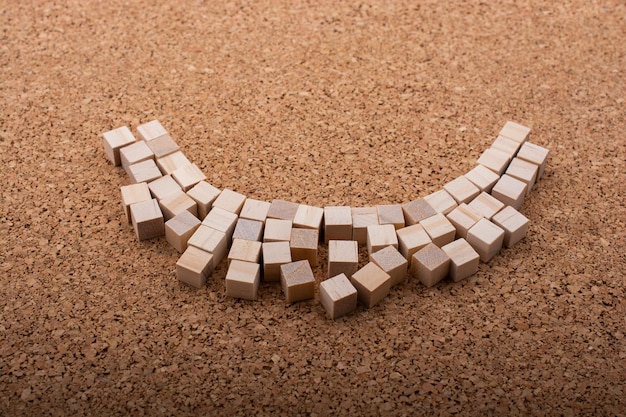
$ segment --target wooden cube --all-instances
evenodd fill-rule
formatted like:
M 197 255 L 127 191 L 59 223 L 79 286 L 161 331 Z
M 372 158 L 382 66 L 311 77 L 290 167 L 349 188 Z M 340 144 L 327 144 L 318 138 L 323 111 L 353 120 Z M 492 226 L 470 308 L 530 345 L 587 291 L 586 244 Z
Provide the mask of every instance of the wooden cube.
M 293 222 L 293 226 L 299 228 L 306 228 L 311 229 L 320 230 L 324 211 L 322 208 L 301 204 L 300 204 L 296 212 Z
M 238 216 L 234 213 L 230 212 L 219 207 L 213 207 L 202 222 L 203 225 L 213 228 L 224 233 L 227 237 L 228 244 L 230 244 L 238 219 Z
M 228 257 L 229 262 L 233 260 L 238 260 L 255 263 L 260 263 L 260 258 L 262 243 L 258 241 L 254 241 L 239 239 L 233 239 L 232 243 Z
M 267 218 L 265 224 L 265 229 L 263 237 L 263 242 L 290 241 L 291 238 L 292 228 L 293 225 L 291 220 L 279 219 L 271 218 Z
M 170 175 L 176 170 L 183 167 L 192 164 L 187 158 L 181 151 L 178 151 L 163 157 L 156 159 L 156 163 L 159 168 L 164 175 Z
M 450 222 L 456 229 L 456 236 L 463 238 L 467 238 L 467 231 L 479 221 L 479 220 L 484 217 L 466 204 L 464 202 L 446 216 Z
M 163 176 L 153 160 L 150 159 L 145 161 L 134 164 L 129 167 L 128 173 L 131 183 L 150 182 Z
M 281 284 L 287 303 L 295 302 L 314 298 L 315 279 L 310 265 L 307 260 L 301 260 L 280 265 L 281 277 Z
M 159 201 L 159 204 L 166 221 L 183 212 L 184 211 L 189 211 L 192 215 L 197 216 L 197 206 L 194 200 L 181 190 L 174 192 Z
M 190 164 L 177 169 L 171 173 L 172 176 L 185 192 L 189 191 L 191 188 L 201 181 L 207 180 L 205 174 L 200 170 L 198 166 L 194 164 Z
M 367 227 L 367 246 L 368 254 L 370 255 L 387 246 L 392 246 L 396 248 L 398 247 L 398 241 L 395 228 L 393 224 L 386 224 L 384 225 L 371 225 Z
M 234 260 L 230 262 L 225 279 L 226 295 L 230 297 L 252 300 L 256 300 L 260 281 L 260 265 L 257 263 L 247 262 L 238 260 Z
M 434 244 L 430 243 L 418 251 L 414 254 L 411 263 L 411 272 L 414 277 L 418 279 L 427 287 L 432 287 L 448 275 L 450 268 L 450 258 L 444 251 Z
M 498 136 L 491 146 L 492 148 L 497 149 L 507 154 L 511 158 L 515 157 L 521 145 L 521 143 L 512 139 L 502 136 Z
M 196 202 L 198 211 L 198 218 L 203 221 L 211 209 L 215 200 L 220 194 L 221 191 L 217 188 L 205 181 L 200 181 L 186 193 Z
M 274 199 L 271 203 L 268 212 L 267 217 L 271 218 L 294 221 L 299 205 L 300 204 L 278 199 Z
M 136 203 L 130 205 L 130 211 L 131 221 L 137 237 L 140 241 L 162 236 L 164 235 L 164 219 L 156 198 Z
M 437 214 L 434 208 L 423 198 L 419 198 L 407 203 L 402 205 L 406 225 L 413 225 L 419 223 L 419 221 Z
M 136 140 L 130 130 L 127 126 L 124 126 L 108 131 L 102 134 L 103 138 L 103 146 L 107 157 L 115 167 L 121 165 L 120 153 L 120 149 L 134 143 Z
M 511 121 L 507 121 L 504 126 L 499 133 L 500 136 L 504 136 L 508 138 L 512 139 L 520 143 L 524 142 L 528 139 L 531 129 L 527 127 Z
M 473 183 L 481 192 L 485 192 L 490 193 L 493 187 L 496 183 L 500 177 L 498 174 L 482 165 L 479 164 L 474 168 L 464 175 L 465 177 Z
M 374 253 L 369 255 L 369 260 L 377 265 L 391 277 L 391 287 L 406 280 L 408 269 L 408 261 L 394 246 L 386 246 L 386 247 Z
M 181 256 L 176 264 L 176 276 L 179 281 L 197 288 L 202 288 L 205 284 L 213 269 L 214 260 L 213 259 L 214 255 L 195 247 L 189 246 Z
M 397 234 L 399 245 L 398 249 L 402 255 L 410 264 L 412 259 L 413 254 L 428 244 L 432 243 L 432 240 L 421 224 L 416 224 L 397 230 Z
M 235 214 L 239 215 L 244 204 L 246 199 L 245 195 L 234 191 L 230 189 L 226 188 L 220 194 L 213 203 L 213 207 L 218 207 Z
M 293 228 L 291 233 L 290 246 L 292 261 L 307 260 L 311 266 L 318 266 L 318 251 L 319 231 L 314 229 Z
M 449 257 L 451 261 L 450 266 L 449 275 L 453 282 L 458 282 L 474 274 L 478 271 L 479 261 L 479 255 L 465 239 L 461 238 L 445 245 L 441 248 Z
M 345 274 L 339 274 L 320 283 L 320 302 L 324 308 L 328 316 L 333 320 L 348 314 L 355 310 L 357 306 L 357 291 Z
M 245 201 L 240 213 L 240 217 L 243 218 L 259 221 L 265 224 L 266 219 L 271 205 L 269 202 L 257 200 L 255 199 L 247 198 Z
M 358 242 L 354 241 L 340 240 L 330 240 L 328 244 L 328 277 L 333 277 L 342 273 L 349 277 L 357 271 L 358 267 Z
M 147 184 L 149 188 L 151 195 L 158 200 L 161 200 L 170 195 L 175 193 L 179 194 L 182 190 L 176 181 L 169 175 L 165 175 L 154 180 Z
M 148 187 L 146 183 L 142 181 L 142 183 L 133 184 L 121 187 L 122 204 L 128 223 L 131 223 L 130 206 L 135 203 L 151 200 L 151 195 Z
M 365 245 L 367 242 L 367 227 L 371 225 L 378 225 L 378 215 L 375 207 L 359 207 L 357 208 L 351 208 L 352 224 L 352 240 L 356 241 L 360 244 Z
M 473 227 L 468 230 L 467 237 L 468 242 L 476 251 L 480 256 L 480 260 L 485 263 L 492 259 L 500 250 L 502 247 L 505 233 L 503 229 L 485 218 L 483 218 L 476 223 Z
M 492 222 L 503 229 L 505 233 L 503 244 L 505 247 L 510 248 L 526 236 L 529 225 L 529 219 L 512 207 L 507 206 L 491 218 Z
M 232 237 L 234 239 L 241 239 L 248 240 L 261 241 L 263 236 L 263 230 L 264 226 L 262 222 L 259 221 L 240 218 L 238 218 Z
M 207 226 L 201 224 L 194 233 L 188 240 L 188 246 L 193 246 L 213 254 L 212 263 L 212 270 L 216 267 L 226 255 L 228 251 L 228 243 L 226 234 L 222 232 Z
M 489 220 L 498 212 L 505 207 L 503 203 L 489 194 L 484 192 L 483 192 L 469 203 L 468 207 L 473 210 L 477 213 Z
M 434 244 L 440 247 L 453 241 L 456 234 L 456 229 L 452 223 L 441 213 L 434 214 L 435 215 L 421 221 L 420 223 L 429 236 Z
M 168 155 L 180 150 L 179 146 L 169 134 L 165 134 L 154 139 L 146 142 L 148 146 L 154 154 L 155 158 L 161 158 Z
M 533 163 L 524 160 L 519 158 L 514 158 L 509 165 L 507 169 L 506 174 L 510 176 L 526 183 L 527 187 L 527 195 L 529 194 L 533 187 L 537 178 L 539 166 Z
M 504 173 L 511 159 L 506 153 L 499 150 L 493 148 L 489 148 L 484 151 L 478 159 L 478 163 L 482 165 L 491 170 L 500 176 Z
M 517 210 L 522 206 L 527 190 L 527 184 L 506 174 L 501 177 L 492 190 L 491 195 L 506 205 L 511 206 Z
M 280 266 L 284 264 L 292 262 L 290 249 L 288 241 L 279 241 L 277 242 L 264 242 L 262 245 L 263 273 L 263 280 L 267 282 L 279 281 L 281 276 L 280 270 Z
M 352 209 L 348 206 L 326 206 L 324 209 L 324 240 L 327 245 L 330 240 L 352 240 Z
M 152 120 L 152 121 L 142 124 L 137 127 L 138 134 L 141 139 L 145 141 L 149 141 L 157 138 L 164 135 L 168 134 L 167 130 L 164 128 L 158 120 Z
M 458 205 L 455 199 L 444 189 L 435 192 L 430 194 L 424 197 L 424 200 L 438 213 L 446 214 L 452 211 Z
M 455 200 L 459 204 L 464 203 L 468 203 L 474 199 L 481 191 L 470 181 L 464 176 L 460 176 L 444 185 L 444 190 L 448 192 Z
M 373 262 L 370 262 L 353 274 L 350 280 L 353 286 L 356 288 L 358 301 L 367 308 L 371 308 L 389 294 L 391 285 L 391 278 L 389 274 L 384 271 Z
M 517 155 L 517 157 L 521 159 L 535 164 L 539 166 L 539 170 L 537 175 L 537 179 L 540 179 L 543 175 L 547 162 L 549 151 L 548 149 L 535 144 L 529 142 L 525 142 L 521 147 Z
M 138 141 L 124 147 L 119 150 L 121 165 L 127 173 L 130 176 L 129 166 L 144 161 L 154 159 L 154 154 L 144 141 Z
M 405 226 L 404 214 L 402 208 L 401 204 L 389 204 L 387 205 L 380 205 L 376 206 L 377 213 L 378 217 L 378 223 L 381 225 L 389 224 L 393 225 L 395 229 L 399 229 Z
M 175 248 L 180 253 L 184 252 L 187 248 L 187 243 L 189 239 L 195 232 L 201 223 L 196 217 L 187 211 L 184 211 L 165 222 L 165 234 L 167 242 Z

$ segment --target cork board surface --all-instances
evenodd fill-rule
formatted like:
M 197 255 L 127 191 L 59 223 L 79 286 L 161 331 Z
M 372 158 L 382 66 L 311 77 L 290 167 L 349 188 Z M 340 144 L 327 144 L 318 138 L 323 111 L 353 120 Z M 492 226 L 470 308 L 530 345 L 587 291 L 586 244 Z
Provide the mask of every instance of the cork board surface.
M 0 415 L 251 415 L 450 415 L 619 415 L 626 410 L 625 278 L 626 262 L 626 121 L 624 100 L 626 96 L 626 6 L 623 1 L 449 2 L 428 1 L 300 2 L 282 1 L 0 1 L 0 240 Z M 192 161 L 199 165 L 213 185 L 267 201 L 276 198 L 319 206 L 338 204 L 357 206 L 402 203 L 438 190 L 446 182 L 470 170 L 508 119 L 532 127 L 531 141 L 551 150 L 547 172 L 520 209 L 531 221 L 529 235 L 514 248 L 504 250 L 469 280 L 426 288 L 413 281 L 397 286 L 377 306 L 334 321 L 327 319 L 318 299 L 286 305 L 279 285 L 262 284 L 257 302 L 225 298 L 223 265 L 200 291 L 180 284 L 173 275 L 178 254 L 162 238 L 139 243 L 123 217 L 119 187 L 129 183 L 124 171 L 105 160 L 100 133 L 124 125 L 131 127 L 158 118 Z M 323 262 L 313 271 L 320 280 L 326 268 Z

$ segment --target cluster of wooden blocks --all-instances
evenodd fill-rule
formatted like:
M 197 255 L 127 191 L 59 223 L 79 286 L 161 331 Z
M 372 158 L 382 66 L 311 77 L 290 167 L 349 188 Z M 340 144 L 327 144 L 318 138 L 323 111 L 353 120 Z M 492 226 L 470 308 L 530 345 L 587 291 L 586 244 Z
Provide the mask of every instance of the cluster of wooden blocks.
M 158 121 L 154 120 L 137 127 L 138 141 L 126 126 L 103 133 L 104 147 L 109 160 L 115 165 L 122 165 L 132 183 L 121 188 L 123 209 L 139 240 L 162 236 L 182 254 L 176 265 L 176 276 L 182 282 L 200 288 L 223 258 L 229 262 L 224 284 L 228 296 L 253 300 L 257 298 L 260 282 L 280 281 L 287 303 L 314 298 L 316 282 L 312 268 L 318 265 L 318 241 L 323 240 L 328 246 L 328 278 L 319 284 L 319 301 L 332 319 L 351 313 L 360 302 L 365 308 L 373 307 L 390 292 L 391 287 L 406 280 L 409 273 L 429 288 L 449 276 L 455 283 L 477 273 L 479 261 L 488 262 L 504 247 L 510 247 L 526 236 L 529 220 L 518 211 L 527 195 L 544 172 L 549 150 L 527 141 L 531 129 L 512 122 L 507 122 L 490 148 L 481 155 L 473 169 L 444 185 L 442 190 L 403 204 L 391 204 L 372 207 L 327 206 L 322 208 L 280 200 L 269 202 L 252 199 L 230 189 L 220 190 L 207 182 L 201 170 L 187 159 L 173 139 Z M 359 245 L 367 248 L 369 262 L 359 268 Z

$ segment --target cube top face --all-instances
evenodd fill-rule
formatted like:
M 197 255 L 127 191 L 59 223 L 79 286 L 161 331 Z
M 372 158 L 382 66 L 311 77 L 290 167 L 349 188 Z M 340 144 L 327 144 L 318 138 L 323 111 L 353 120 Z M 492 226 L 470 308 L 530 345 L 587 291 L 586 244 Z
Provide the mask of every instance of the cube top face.
M 524 160 L 519 158 L 514 158 L 511 162 L 506 172 L 506 174 L 522 181 L 528 184 L 528 191 L 532 187 L 537 177 L 539 166 L 533 163 Z
M 220 194 L 213 203 L 213 207 L 218 207 L 223 209 L 232 213 L 239 214 L 245 202 L 246 198 L 243 194 L 236 192 L 230 189 L 226 188 Z
M 371 261 L 352 275 L 352 282 L 357 283 L 369 292 L 373 292 L 382 286 L 391 284 L 390 283 L 391 276 L 384 271 L 377 265 Z
M 254 199 L 248 198 L 245 201 L 240 213 L 240 217 L 243 218 L 264 222 L 265 222 L 271 205 L 271 203 Z
M 490 192 L 493 187 L 498 180 L 500 178 L 498 174 L 482 165 L 477 165 L 464 176 L 469 180 L 481 191 Z
M 170 219 L 166 223 L 166 227 L 168 227 L 177 233 L 182 234 L 191 229 L 198 227 L 202 223 L 195 216 L 188 211 L 185 210 Z
M 547 158 L 549 153 L 548 149 L 535 144 L 529 142 L 525 142 L 521 147 L 517 155 L 517 157 L 540 166 L 543 165 Z
M 183 167 L 192 164 L 181 151 L 177 151 L 168 155 L 157 159 L 156 161 L 157 165 L 163 174 L 172 174 L 176 170 Z
M 378 223 L 382 225 L 387 224 L 391 224 L 397 229 L 404 227 L 405 223 L 404 215 L 401 204 L 389 204 L 387 205 L 380 205 L 376 206 L 378 217 Z
M 297 285 L 316 282 L 310 265 L 307 260 L 300 260 L 302 261 L 291 262 L 280 265 L 281 272 L 281 276 L 287 285 Z
M 516 230 L 529 224 L 529 219 L 521 213 L 510 206 L 507 206 L 499 212 L 493 216 L 492 221 L 497 225 L 503 228 L 510 230 Z
M 473 227 L 469 229 L 468 234 L 468 240 L 475 238 L 488 245 L 492 245 L 500 240 L 504 237 L 504 230 L 490 221 L 483 218 L 476 223 Z
M 250 262 L 259 262 L 262 245 L 262 243 L 258 241 L 254 241 L 241 239 L 233 239 L 229 254 L 228 255 L 228 259 L 233 260 L 240 260 Z
M 380 267 L 382 269 L 386 271 L 399 267 L 408 265 L 408 262 L 397 249 L 392 246 L 388 246 L 370 255 L 370 260 Z
M 526 141 L 530 133 L 531 129 L 527 127 L 517 123 L 511 121 L 507 121 L 504 126 L 499 133 L 499 135 L 509 138 L 521 143 Z
M 289 202 L 284 200 L 274 199 L 271 203 L 268 212 L 267 217 L 270 218 L 289 220 L 294 221 L 299 205 L 298 203 Z
M 153 196 L 159 200 L 161 200 L 171 194 L 181 192 L 182 190 L 177 182 L 169 175 L 166 175 L 152 181 L 148 185 L 149 189 Z
M 518 151 L 520 147 L 520 142 L 514 140 L 503 136 L 498 136 L 492 145 L 492 148 L 497 149 L 501 151 L 506 153 L 511 158 L 515 156 Z
M 446 214 L 453 210 L 453 209 L 457 207 L 457 203 L 455 199 L 444 189 L 443 189 L 426 196 L 424 198 L 429 205 L 438 213 Z
M 138 134 L 141 139 L 145 141 L 149 141 L 157 138 L 164 135 L 168 134 L 167 130 L 164 128 L 158 120 L 152 120 L 152 121 L 142 124 L 137 127 Z
M 102 134 L 103 138 L 103 145 L 108 159 L 116 166 L 121 164 L 119 149 L 135 142 L 136 140 L 130 130 L 127 126 L 122 126 Z
M 263 232 L 263 223 L 259 221 L 241 218 L 238 218 L 233 234 L 233 239 L 241 239 L 259 241 L 261 240 Z
M 260 265 L 256 263 L 248 262 L 240 260 L 232 260 L 230 264 L 225 278 L 228 280 L 238 281 L 238 282 L 250 284 L 254 284 L 257 279 L 257 277 L 260 273 Z
M 438 214 L 433 207 L 423 198 L 419 198 L 408 203 L 405 203 L 402 207 L 404 212 L 406 224 L 411 225 L 415 224 L 424 219 L 432 216 Z
M 503 208 L 504 208 L 504 204 L 489 194 L 484 192 L 483 192 L 467 205 L 467 206 L 484 217 L 490 219 L 498 212 Z
M 371 225 L 367 227 L 368 248 L 371 249 L 375 247 L 387 246 L 391 245 L 397 247 L 398 243 L 396 232 L 394 225 L 390 224 L 385 224 L 383 225 Z
M 180 148 L 176 142 L 168 135 L 170 134 L 165 134 L 152 140 L 145 142 L 153 152 L 156 158 L 160 158 L 168 155 L 180 150 Z
M 141 223 L 153 220 L 158 218 L 162 218 L 163 216 L 162 212 L 156 199 L 152 199 L 140 202 L 131 205 L 130 208 L 132 218 L 134 219 L 136 223 Z
M 312 248 L 317 249 L 319 238 L 319 231 L 312 229 L 307 229 L 293 228 L 291 232 L 290 245 L 293 248 Z
M 403 252 L 402 252 L 405 256 L 409 257 L 412 250 L 416 248 L 420 248 L 432 242 L 431 238 L 420 224 L 415 224 L 398 230 L 397 233 L 399 245 Z
M 464 203 L 468 203 L 480 193 L 480 190 L 470 181 L 464 176 L 460 176 L 444 185 L 444 188 L 459 204 Z
M 291 237 L 292 228 L 293 224 L 291 220 L 268 218 L 265 223 L 265 230 L 263 239 L 265 242 L 280 241 L 289 241 Z
M 465 239 L 461 238 L 445 245 L 441 248 L 455 264 L 459 265 L 475 261 L 479 259 L 479 255 L 469 243 Z
M 129 166 L 128 173 L 130 178 L 133 183 L 148 182 L 152 181 L 162 176 L 161 172 L 158 168 L 155 163 L 153 159 L 149 159 Z
M 342 273 L 323 281 L 320 284 L 320 289 L 326 292 L 330 299 L 335 301 L 337 300 L 356 295 L 357 291 L 345 274 Z
M 189 211 L 193 216 L 197 215 L 197 203 L 181 190 L 180 190 L 168 195 L 159 202 L 162 210 L 167 220 L 185 211 Z
M 188 191 L 190 189 L 195 185 L 201 181 L 206 180 L 206 176 L 202 172 L 196 164 L 190 164 L 177 169 L 173 171 L 171 175 L 179 184 L 184 191 Z
M 294 217 L 293 224 L 296 227 L 300 227 L 314 229 L 320 229 L 324 212 L 322 208 L 301 204 L 300 204 L 298 208 Z
M 339 225 L 352 226 L 352 209 L 348 206 L 325 206 L 324 209 L 324 220 L 326 225 Z
M 145 142 L 141 141 L 137 141 L 120 149 L 120 156 L 122 165 L 126 168 L 130 165 L 135 163 L 154 158 L 154 154 Z
M 210 273 L 213 262 L 213 255 L 200 249 L 189 246 L 181 256 L 176 264 L 176 273 L 179 280 L 189 285 L 200 288 L 205 284 L 207 276 Z
M 207 226 L 201 224 L 196 231 L 190 238 L 188 241 L 188 246 L 193 246 L 208 252 L 212 253 L 219 249 L 221 244 L 222 246 L 226 240 L 226 235 L 222 232 Z
M 212 185 L 205 181 L 200 181 L 186 193 L 197 202 L 203 204 L 210 204 L 220 195 L 220 190 Z
M 446 253 L 436 245 L 431 243 L 427 245 L 413 255 L 413 261 L 425 266 L 428 270 L 433 270 L 445 264 L 451 260 Z
M 370 225 L 374 225 L 378 224 L 378 215 L 376 207 L 361 207 L 357 208 L 351 208 L 352 224 L 354 228 L 364 228 Z
M 338 240 L 331 240 L 328 244 L 328 254 L 329 262 L 342 262 L 351 263 L 358 262 L 358 242 L 354 241 Z
M 505 174 L 500 179 L 494 186 L 492 190 L 492 196 L 503 202 L 504 204 L 512 206 L 517 210 L 521 206 L 528 187 L 524 182 Z
M 266 264 L 270 264 L 287 263 L 291 262 L 291 253 L 289 243 L 288 241 L 280 241 L 278 242 L 264 242 L 262 245 L 263 262 Z
M 148 185 L 144 182 L 132 184 L 121 187 L 122 200 L 125 205 L 129 205 L 135 203 L 152 199 Z
M 218 207 L 213 207 L 202 222 L 203 225 L 213 228 L 220 231 L 224 233 L 231 232 L 234 228 L 236 224 L 238 217 L 237 215 L 231 212 L 225 210 Z
M 444 235 L 450 233 L 454 233 L 456 230 L 454 226 L 450 222 L 443 214 L 437 213 L 437 214 L 421 221 L 420 223 L 424 229 L 429 235 L 433 241 L 435 236 L 439 236 Z
M 491 170 L 498 175 L 502 175 L 506 169 L 510 161 L 510 157 L 505 153 L 499 150 L 493 148 L 489 148 L 484 151 L 479 158 L 477 162 L 482 165 Z

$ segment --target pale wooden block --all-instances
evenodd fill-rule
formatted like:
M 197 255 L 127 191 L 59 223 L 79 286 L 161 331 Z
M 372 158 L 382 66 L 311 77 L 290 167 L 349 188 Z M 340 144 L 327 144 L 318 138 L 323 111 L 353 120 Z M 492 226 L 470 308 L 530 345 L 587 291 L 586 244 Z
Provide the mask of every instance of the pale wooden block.
M 238 218 L 232 237 L 232 239 L 241 239 L 248 240 L 261 241 L 263 236 L 263 232 L 264 224 L 259 221 L 241 218 Z
M 320 230 L 322 222 L 324 212 L 323 208 L 300 204 L 296 212 L 293 222 L 293 226 L 299 228 L 306 228 L 311 229 Z
M 281 284 L 287 303 L 295 302 L 314 298 L 315 278 L 308 260 L 301 260 L 280 265 L 281 277 Z
M 492 217 L 504 207 L 503 203 L 489 194 L 484 192 L 483 192 L 469 203 L 468 207 L 478 213 L 485 218 L 491 220 Z
M 162 236 L 164 235 L 164 219 L 158 203 L 156 199 L 147 200 L 135 203 L 130 206 L 130 211 L 131 221 L 137 237 L 140 241 Z
M 398 238 L 399 246 L 398 248 L 403 257 L 411 264 L 413 254 L 428 244 L 432 243 L 432 240 L 421 224 L 415 224 L 398 230 L 396 232 Z
M 213 269 L 214 260 L 213 262 L 214 255 L 193 246 L 189 246 L 181 256 L 176 264 L 176 276 L 179 281 L 197 288 L 202 288 L 205 284 Z
M 146 143 L 142 141 L 138 141 L 119 149 L 120 159 L 121 165 L 129 176 L 130 174 L 129 170 L 129 166 L 147 160 L 154 159 L 154 154 L 150 148 L 148 147 Z
M 430 243 L 418 251 L 414 254 L 411 263 L 411 272 L 414 277 L 418 279 L 427 287 L 432 287 L 448 275 L 450 268 L 450 257 L 444 251 L 434 244 Z
M 500 177 L 498 174 L 482 165 L 479 164 L 474 168 L 464 175 L 469 180 L 482 192 L 490 192 Z
M 247 262 L 238 260 L 234 260 L 230 262 L 225 279 L 226 295 L 230 297 L 252 300 L 256 300 L 260 283 L 260 265 L 257 263 Z
M 192 164 L 188 159 L 181 151 L 177 151 L 164 157 L 156 159 L 157 165 L 161 171 L 164 175 L 170 175 L 176 170 L 183 167 Z
M 493 148 L 501 151 L 507 154 L 511 158 L 515 157 L 521 145 L 521 143 L 512 139 L 508 138 L 504 136 L 498 136 L 491 146 Z
M 455 199 L 444 189 L 435 192 L 430 194 L 424 197 L 424 200 L 438 213 L 446 214 L 452 211 L 458 205 Z
M 128 223 L 131 223 L 130 208 L 132 204 L 153 199 L 152 198 L 149 189 L 146 183 L 142 181 L 142 183 L 133 184 L 121 187 L 122 204 Z
M 324 240 L 327 245 L 330 240 L 352 240 L 352 229 L 353 225 L 352 216 L 352 209 L 348 206 L 326 206 L 324 209 Z
M 328 316 L 333 320 L 348 314 L 355 310 L 357 306 L 357 291 L 345 274 L 339 274 L 320 283 L 320 302 L 324 308 Z
M 284 200 L 274 199 L 271 203 L 267 215 L 268 218 L 273 218 L 278 219 L 289 220 L 294 221 L 299 205 L 298 203 L 289 202 Z
M 509 165 L 507 169 L 506 174 L 510 176 L 526 183 L 527 187 L 527 196 L 534 186 L 536 181 L 539 168 L 539 166 L 533 163 L 524 160 L 519 158 L 514 158 Z
M 392 246 L 396 248 L 398 247 L 398 241 L 394 225 L 390 224 L 386 224 L 384 225 L 371 225 L 367 227 L 367 246 L 368 254 L 370 255 L 387 246 Z
M 467 231 L 479 221 L 479 220 L 484 217 L 466 204 L 464 202 L 446 216 L 450 222 L 456 229 L 456 236 L 463 238 L 467 238 Z
M 479 158 L 477 162 L 482 165 L 491 170 L 500 176 L 504 173 L 509 163 L 511 158 L 505 153 L 499 150 L 493 148 L 489 148 L 484 151 Z
M 263 237 L 263 242 L 290 241 L 291 237 L 292 230 L 293 224 L 291 220 L 271 218 L 267 218 L 265 224 L 265 229 Z
M 152 121 L 142 124 L 137 127 L 138 134 L 141 139 L 145 141 L 149 141 L 157 138 L 164 135 L 168 134 L 167 130 L 164 128 L 158 120 L 152 120 Z
M 187 211 L 184 211 L 165 222 L 165 234 L 167 242 L 176 249 L 180 253 L 184 252 L 187 248 L 187 243 L 189 239 L 195 232 L 201 223 L 196 217 Z
M 527 184 L 517 179 L 505 174 L 498 181 L 492 190 L 491 195 L 506 205 L 511 206 L 517 210 L 522 206 L 527 190 Z
M 365 266 L 357 271 L 352 275 L 350 280 L 353 286 L 356 288 L 358 301 L 363 304 L 365 308 L 371 308 L 389 294 L 391 285 L 391 278 L 389 274 L 384 271 L 373 262 L 368 262 Z
M 271 203 L 254 199 L 248 198 L 245 201 L 240 213 L 240 217 L 265 223 L 271 204 Z
M 307 260 L 311 266 L 318 266 L 318 251 L 319 231 L 314 229 L 293 228 L 291 232 L 290 246 L 292 261 Z
M 172 194 L 176 193 L 180 193 L 182 190 L 178 183 L 169 175 L 165 175 L 155 180 L 151 181 L 148 185 L 150 192 L 155 199 L 161 200 Z
M 448 192 L 455 200 L 459 204 L 464 203 L 468 203 L 474 199 L 481 191 L 470 181 L 464 176 L 460 176 L 444 185 L 444 190 Z
M 509 248 L 513 246 L 518 242 L 525 237 L 529 226 L 529 219 L 511 206 L 507 206 L 492 217 L 492 222 L 503 229 L 505 233 L 503 244 L 505 247 Z
M 105 132 L 102 134 L 105 153 L 110 162 L 115 166 L 119 166 L 121 164 L 120 149 L 134 143 L 136 140 L 130 130 L 127 126 L 121 126 L 121 127 Z
M 474 274 L 478 271 L 479 262 L 480 256 L 465 239 L 460 238 L 440 248 L 451 258 L 449 275 L 453 282 L 458 282 Z
M 239 239 L 233 239 L 232 243 L 228 257 L 229 262 L 233 260 L 238 260 L 255 263 L 259 263 L 260 259 L 262 243 L 258 241 L 254 241 Z
M 196 202 L 198 209 L 198 218 L 203 221 L 211 209 L 215 200 L 220 194 L 221 191 L 217 188 L 205 181 L 200 181 L 186 193 Z
M 238 216 L 234 213 L 228 211 L 218 207 L 213 207 L 202 222 L 203 225 L 210 227 L 224 233 L 227 237 L 228 244 L 230 244 L 235 228 L 237 224 Z
M 479 253 L 481 261 L 486 263 L 490 260 L 499 252 L 502 247 L 505 233 L 503 229 L 485 218 L 483 218 L 476 223 L 473 227 L 468 230 L 467 239 L 468 243 Z
M 375 207 L 351 207 L 352 225 L 352 240 L 357 241 L 358 244 L 365 245 L 367 242 L 367 227 L 371 225 L 378 225 L 378 215 Z
M 432 216 L 437 213 L 433 207 L 423 198 L 419 198 L 407 203 L 402 205 L 406 225 L 413 225 L 424 219 Z
M 128 173 L 131 183 L 150 182 L 162 176 L 160 171 L 153 160 L 149 158 L 149 160 L 144 161 L 134 164 L 129 167 Z
M 155 158 L 161 158 L 180 150 L 179 146 L 169 134 L 165 134 L 154 139 L 146 142 L 148 146 L 154 154 Z
M 328 277 L 333 277 L 342 273 L 349 277 L 357 271 L 358 267 L 358 242 L 345 240 L 330 240 L 328 244 Z
M 188 246 L 192 246 L 213 254 L 212 263 L 212 270 L 216 267 L 226 255 L 228 251 L 228 243 L 226 234 L 222 232 L 207 226 L 201 224 L 194 233 L 188 240 Z
M 539 170 L 538 172 L 537 179 L 540 179 L 543 175 L 547 162 L 549 151 L 548 149 L 535 144 L 529 142 L 525 142 L 521 147 L 517 155 L 517 157 L 521 159 L 535 164 L 539 166 Z
M 236 214 L 239 215 L 244 204 L 247 196 L 227 188 L 225 188 L 216 199 L 213 203 L 213 207 L 218 207 Z
M 263 280 L 267 282 L 279 281 L 281 275 L 280 270 L 280 266 L 284 264 L 292 262 L 290 249 L 288 241 L 279 241 L 277 242 L 264 242 L 262 245 L 263 273 Z
M 408 261 L 394 246 L 386 246 L 386 247 L 374 253 L 369 255 L 369 260 L 377 265 L 391 277 L 391 286 L 401 283 L 406 280 L 408 269 Z
M 159 201 L 159 204 L 166 221 L 183 212 L 186 211 L 197 217 L 197 206 L 194 200 L 181 190 L 179 190 L 167 196 Z
M 504 136 L 508 138 L 512 139 L 520 143 L 525 142 L 528 138 L 530 134 L 531 129 L 527 127 L 511 121 L 507 121 L 504 126 L 499 133 L 500 136 Z
M 190 164 L 177 169 L 170 175 L 177 181 L 185 193 L 198 183 L 207 179 L 205 175 L 196 164 Z
M 376 206 L 377 213 L 378 217 L 378 223 L 381 225 L 388 224 L 392 224 L 396 230 L 401 228 L 405 226 L 405 222 L 404 215 L 401 204 L 389 204 L 387 205 L 380 205 Z
M 443 214 L 439 213 L 419 222 L 428 234 L 435 245 L 440 247 L 453 241 L 456 234 L 456 228 Z

